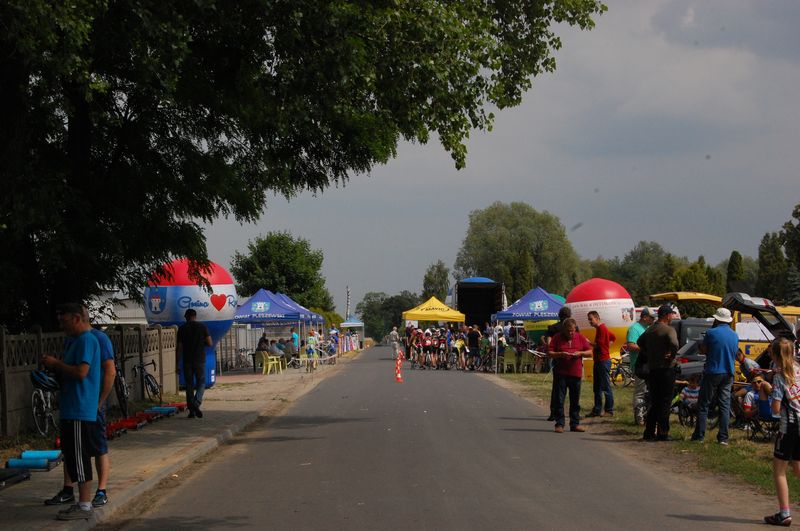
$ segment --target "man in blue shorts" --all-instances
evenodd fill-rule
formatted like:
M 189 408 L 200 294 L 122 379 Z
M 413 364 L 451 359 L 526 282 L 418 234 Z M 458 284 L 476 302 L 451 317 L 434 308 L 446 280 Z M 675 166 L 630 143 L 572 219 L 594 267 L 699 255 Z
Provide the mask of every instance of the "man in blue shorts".
M 110 469 L 110 463 L 108 452 L 106 429 L 106 401 L 113 387 L 116 374 L 113 346 L 109 337 L 100 330 L 92 328 L 90 331 L 98 342 L 100 347 L 101 369 L 101 387 L 97 420 L 93 436 L 94 440 L 92 446 L 96 449 L 95 462 L 98 479 L 98 487 L 92 502 L 93 507 L 99 507 L 108 503 L 107 486 Z M 74 503 L 74 484 L 70 479 L 65 466 L 64 469 L 64 485 L 61 491 L 51 498 L 45 501 L 45 505 L 52 505 Z M 84 305 L 82 315 L 83 321 L 90 322 L 88 310 Z M 72 339 L 68 337 L 65 343 L 65 349 L 69 347 Z
M 64 352 L 63 361 L 46 354 L 42 360 L 44 366 L 58 374 L 61 382 L 60 397 L 60 428 L 65 466 L 71 481 L 78 483 L 79 493 L 78 503 L 58 513 L 58 520 L 90 519 L 92 512 L 91 482 L 92 478 L 91 457 L 99 454 L 95 439 L 101 384 L 100 369 L 100 345 L 92 333 L 88 321 L 83 319 L 83 307 L 79 304 L 72 303 L 59 306 L 57 314 L 60 327 L 72 339 Z

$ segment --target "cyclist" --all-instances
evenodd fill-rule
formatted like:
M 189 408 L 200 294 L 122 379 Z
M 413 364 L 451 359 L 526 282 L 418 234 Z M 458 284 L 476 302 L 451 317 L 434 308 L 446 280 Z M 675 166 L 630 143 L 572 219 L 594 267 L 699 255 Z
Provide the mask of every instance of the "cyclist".
M 421 364 L 423 369 L 429 366 L 429 360 L 433 361 L 432 360 L 433 354 L 433 339 L 431 331 L 429 329 L 424 332 L 421 342 L 422 342 L 422 360 Z

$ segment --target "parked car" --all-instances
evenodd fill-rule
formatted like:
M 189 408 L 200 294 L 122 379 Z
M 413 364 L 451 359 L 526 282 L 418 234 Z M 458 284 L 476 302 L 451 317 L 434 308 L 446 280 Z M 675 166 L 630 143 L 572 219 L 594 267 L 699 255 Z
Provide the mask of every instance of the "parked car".
M 775 337 L 785 337 L 793 341 L 797 339 L 793 328 L 783 316 L 769 300 L 757 297 L 752 297 L 743 293 L 729 293 L 723 299 L 722 306 L 733 312 L 752 315 L 759 323 Z M 706 357 L 698 352 L 699 342 L 705 331 L 703 331 L 698 339 L 682 346 L 678 354 L 678 359 L 685 358 L 686 362 L 678 364 L 678 378 L 687 379 L 693 374 L 702 372 Z M 771 362 L 768 351 L 764 351 L 756 360 L 762 368 L 768 368 Z M 702 360 L 693 358 L 696 356 L 702 356 Z

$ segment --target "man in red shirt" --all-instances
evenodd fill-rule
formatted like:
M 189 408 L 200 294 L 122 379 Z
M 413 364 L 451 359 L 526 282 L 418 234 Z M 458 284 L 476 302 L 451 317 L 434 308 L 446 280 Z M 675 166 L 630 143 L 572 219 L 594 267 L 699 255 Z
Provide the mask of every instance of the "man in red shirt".
M 616 338 L 601 320 L 598 312 L 592 311 L 587 314 L 589 322 L 596 332 L 593 353 L 593 380 L 594 406 L 588 417 L 605 416 L 613 416 L 614 404 L 614 398 L 610 378 L 611 360 L 609 351 L 610 345 Z M 605 396 L 605 409 L 603 409 L 603 396 Z
M 568 391 L 570 404 L 569 408 L 570 424 L 571 431 L 582 432 L 586 430 L 580 425 L 580 400 L 581 382 L 583 374 L 583 358 L 591 357 L 592 347 L 588 340 L 577 332 L 577 322 L 570 317 L 563 322 L 562 330 L 551 338 L 548 355 L 558 361 L 554 369 L 554 380 L 556 389 L 554 406 L 555 426 L 555 433 L 563 433 L 565 421 L 564 408 L 565 397 Z

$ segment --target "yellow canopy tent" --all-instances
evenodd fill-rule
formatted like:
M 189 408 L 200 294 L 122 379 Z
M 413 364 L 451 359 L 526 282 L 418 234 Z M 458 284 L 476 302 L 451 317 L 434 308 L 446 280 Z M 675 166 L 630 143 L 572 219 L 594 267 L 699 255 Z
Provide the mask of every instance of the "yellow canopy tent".
M 402 316 L 403 320 L 432 321 L 465 322 L 465 315 L 447 306 L 435 297 L 431 297 L 429 300 L 412 309 L 403 312 Z

